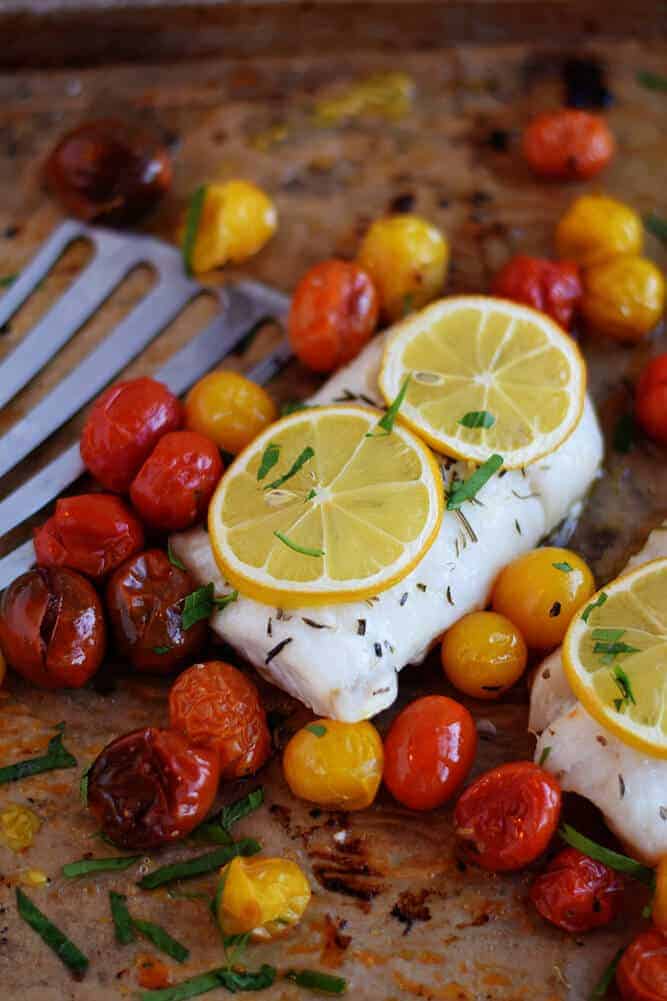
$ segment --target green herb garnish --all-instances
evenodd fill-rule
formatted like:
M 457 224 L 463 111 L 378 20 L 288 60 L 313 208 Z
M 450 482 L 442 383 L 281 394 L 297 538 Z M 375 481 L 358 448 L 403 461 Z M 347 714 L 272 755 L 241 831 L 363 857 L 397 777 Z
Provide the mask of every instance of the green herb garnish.
M 87 807 L 88 797 L 88 788 L 89 774 L 92 767 L 92 761 L 82 772 L 79 784 L 79 795 L 81 804 L 85 807 Z
M 11 273 L 0 277 L 0 287 L 7 287 L 11 285 L 17 279 L 18 275 L 17 273 Z
M 290 970 L 285 974 L 285 978 L 301 987 L 330 995 L 341 995 L 347 992 L 347 981 L 343 978 L 314 970 L 302 969 L 304 970 Z
M 237 856 L 251 856 L 256 854 L 261 850 L 261 846 L 255 839 L 247 838 L 238 841 L 231 845 L 225 845 L 211 852 L 186 860 L 165 865 L 144 876 L 137 884 L 143 889 L 154 889 L 167 883 L 180 879 L 192 878 L 196 876 L 214 871 L 225 865 L 233 858 Z
M 124 871 L 139 862 L 142 856 L 137 856 L 90 859 L 83 859 L 62 865 L 62 875 L 69 879 L 101 872 L 114 871 Z
M 187 569 L 183 562 L 180 559 L 174 552 L 170 540 L 167 546 L 167 553 L 169 561 L 173 566 L 177 568 L 185 571 Z
M 310 405 L 302 401 L 286 401 L 281 406 L 280 411 L 281 417 L 289 416 L 291 414 L 306 409 L 310 409 Z
M 539 760 L 539 766 L 542 767 L 544 766 L 552 750 L 551 746 L 545 746 L 542 751 Z
M 214 593 L 214 582 L 200 587 L 185 598 L 182 613 L 182 626 L 185 631 L 202 619 L 207 619 L 217 610 L 223 609 L 237 600 L 239 592 L 235 590 L 221 597 L 216 597 Z
M 483 463 L 467 480 L 457 483 L 449 494 L 446 505 L 448 510 L 456 510 L 461 507 L 464 502 L 471 500 L 495 473 L 499 470 L 503 463 L 503 457 L 498 454 L 494 454 Z
M 381 431 L 380 433 L 367 432 L 365 436 L 370 438 L 386 436 L 392 432 L 400 408 L 405 398 L 410 380 L 411 376 L 408 374 L 405 378 L 403 383 L 397 395 L 377 424 Z
M 280 445 L 271 442 L 267 447 L 263 454 L 257 474 L 257 480 L 262 480 L 277 463 L 280 455 Z
M 173 647 L 166 645 L 162 646 L 157 646 L 152 648 L 152 652 L 160 656 L 168 654 Z
M 590 603 L 585 609 L 581 617 L 583 621 L 587 623 L 591 613 L 597 608 L 599 608 L 603 606 L 607 600 L 607 596 L 606 592 L 602 591 L 594 602 Z
M 246 796 L 227 805 L 222 808 L 219 815 L 219 824 L 228 831 L 237 822 L 257 810 L 264 803 L 264 792 L 262 787 L 258 787 Z
M 660 240 L 663 244 L 667 244 L 667 220 L 665 220 L 653 213 L 648 213 L 644 218 L 644 222 L 645 228 Z
M 489 412 L 485 411 L 471 411 L 466 413 L 458 422 L 462 426 L 472 429 L 481 428 L 487 429 L 492 427 L 496 421 L 496 417 Z
M 305 500 L 308 501 L 316 497 L 317 493 L 315 489 L 311 489 L 308 493 Z
M 326 727 L 321 724 L 313 723 L 306 726 L 306 730 L 315 735 L 316 737 L 321 738 L 325 736 L 327 732 Z
M 414 294 L 409 293 L 404 296 L 403 303 L 403 315 L 404 317 L 413 311 L 414 307 Z
M 614 870 L 628 874 L 650 888 L 654 887 L 655 879 L 654 870 L 632 858 L 607 848 L 581 834 L 569 825 L 565 823 L 559 830 L 560 837 L 568 844 L 592 858 L 605 864 Z
M 637 81 L 643 86 L 652 90 L 667 91 L 667 76 L 649 71 L 637 71 Z
M 258 971 L 239 972 L 223 967 L 199 975 L 167 988 L 145 991 L 139 994 L 139 1001 L 182 1001 L 206 993 L 222 986 L 232 993 L 265 989 L 273 985 L 276 975 L 276 969 L 264 963 Z
M 636 428 L 634 418 L 631 413 L 625 413 L 619 417 L 614 430 L 613 437 L 613 446 L 615 451 L 626 455 L 633 447 L 636 435 Z
M 321 549 L 303 547 L 289 539 L 285 534 L 279 531 L 274 531 L 274 535 L 284 544 L 293 551 L 305 556 L 314 557 L 322 557 L 325 555 L 325 551 Z
M 315 453 L 311 446 L 306 446 L 286 473 L 264 487 L 264 490 L 270 490 L 277 489 L 296 474 L 303 466 L 307 462 L 314 457 Z
M 36 906 L 21 889 L 17 887 L 16 896 L 19 915 L 42 939 L 68 968 L 78 977 L 82 977 L 89 964 L 89 960 L 68 937 L 55 926 Z
M 185 270 L 188 276 L 192 276 L 192 256 L 196 241 L 206 194 L 206 186 L 202 185 L 196 189 L 190 200 L 187 211 L 183 247 L 183 258 Z
M 638 648 L 633 647 L 623 642 L 614 642 L 610 643 L 604 642 L 595 642 L 593 650 L 594 654 L 603 654 L 602 662 L 605 664 L 611 664 L 615 658 L 621 654 L 629 654 L 639 652 Z
M 77 767 L 77 760 L 63 745 L 62 731 L 49 740 L 46 754 L 0 768 L 0 784 L 16 781 L 47 771 Z
M 552 564 L 554 568 L 565 573 L 569 573 L 573 571 L 574 568 L 567 562 L 556 562 Z
M 135 932 L 131 916 L 127 907 L 125 895 L 110 890 L 109 896 L 112 918 L 114 925 L 116 941 L 121 945 L 125 945 L 135 940 Z
M 621 692 L 622 698 L 613 702 L 619 713 L 626 703 L 636 705 L 636 701 L 632 690 L 630 681 L 625 671 L 619 666 L 614 667 L 614 679 Z M 621 646 L 625 646 L 625 644 L 617 644 Z
M 152 922 L 139 919 L 132 919 L 133 927 L 156 946 L 156 948 L 168 955 L 179 962 L 183 962 L 188 959 L 190 953 L 188 948 L 183 945 L 166 932 L 161 926 Z
M 617 968 L 622 955 L 625 950 L 621 948 L 617 952 L 607 967 L 590 995 L 589 1001 L 600 1001 L 605 998 L 612 983 L 615 977 Z

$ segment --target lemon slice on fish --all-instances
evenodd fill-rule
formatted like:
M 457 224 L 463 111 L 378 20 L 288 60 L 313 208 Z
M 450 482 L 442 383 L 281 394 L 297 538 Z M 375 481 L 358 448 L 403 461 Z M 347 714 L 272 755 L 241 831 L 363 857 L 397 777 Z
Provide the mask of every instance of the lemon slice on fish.
M 667 559 L 658 559 L 621 576 L 596 594 L 572 620 L 563 644 L 563 659 L 567 678 L 575 694 L 591 716 L 625 743 L 650 755 L 667 759 Z
M 407 428 L 382 418 L 381 412 L 352 405 L 310 408 L 293 414 L 270 426 L 237 457 L 221 480 L 209 507 L 209 533 L 216 561 L 227 580 L 243 594 L 265 603 L 286 607 L 347 602 L 376 595 L 409 574 L 435 539 L 443 515 L 443 486 L 440 470 L 430 450 Z
M 573 339 L 545 314 L 512 302 L 482 295 L 445 298 L 399 322 L 388 335 L 379 382 L 386 401 L 393 400 L 408 375 L 410 384 L 398 418 L 439 452 L 480 464 L 495 452 L 503 455 L 505 468 L 520 468 L 554 451 L 574 431 L 582 415 L 586 384 L 586 365 Z

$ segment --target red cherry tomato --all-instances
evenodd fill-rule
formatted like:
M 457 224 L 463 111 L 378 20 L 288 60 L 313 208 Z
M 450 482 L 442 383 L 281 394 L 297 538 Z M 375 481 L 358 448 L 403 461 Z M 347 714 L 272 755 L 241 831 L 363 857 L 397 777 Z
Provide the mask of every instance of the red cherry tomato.
M 523 151 L 529 165 L 534 172 L 544 177 L 568 180 L 581 180 L 594 177 L 605 167 L 615 153 L 615 141 L 604 119 L 587 111 L 565 109 L 540 115 L 531 121 L 523 135 Z
M 553 262 L 545 259 L 519 254 L 510 259 L 495 277 L 492 287 L 492 294 L 528 305 L 549 315 L 566 330 L 570 330 L 573 314 L 582 296 L 582 288 L 577 265 L 569 262 Z
M 616 977 L 617 986 L 624 1001 L 667 1001 L 667 935 L 652 927 L 635 938 L 622 955 L 617 968 Z
M 93 577 L 100 577 L 113 570 L 132 554 L 143 548 L 144 536 L 141 523 L 125 504 L 116 496 L 103 494 L 87 494 L 57 500 L 55 514 L 34 532 L 34 544 L 38 564 L 45 566 L 66 566 Z
M 148 727 L 117 738 L 104 748 L 91 767 L 88 778 L 87 804 L 104 832 L 118 847 L 126 849 L 147 849 L 178 839 L 189 833 L 203 820 L 213 803 L 219 783 L 219 764 L 216 752 L 209 749 L 191 747 L 181 733 Z
M 205 516 L 211 496 L 223 472 L 223 466 L 218 449 L 212 441 L 199 433 L 188 431 L 178 431 L 166 434 L 157 444 L 140 469 L 131 486 L 130 495 L 133 504 L 145 522 L 153 528 L 163 531 L 179 531 L 190 527 Z
M 614 919 L 621 909 L 623 902 L 624 882 L 618 873 L 602 863 L 592 859 L 573 848 L 567 848 L 559 853 L 550 863 L 547 868 L 533 883 L 530 892 L 530 898 L 543 918 L 567 932 L 580 933 L 604 926 Z
M 49 689 L 82 687 L 95 673 L 103 660 L 106 643 L 106 630 L 101 603 L 91 584 L 84 578 L 68 569 L 40 567 L 27 572 L 15 580 L 4 593 L 0 605 L 0 646 L 10 666 L 23 677 L 39 687 Z
M 270 754 L 271 740 L 265 713 L 255 686 L 247 677 L 230 664 L 218 660 L 193 665 L 181 674 L 172 687 L 169 697 L 170 726 L 184 733 L 193 745 L 214 748 L 219 754 L 222 779 L 236 779 L 254 773 L 264 764 Z
M 663 445 L 667 445 L 667 352 L 651 360 L 644 369 L 637 385 L 635 403 L 635 410 L 638 422 L 647 435 Z
M 167 387 L 153 379 L 144 377 L 114 384 L 101 394 L 90 411 L 83 430 L 80 447 L 83 461 L 91 473 L 106 489 L 116 492 L 126 492 L 135 476 L 161 437 L 167 432 L 176 430 L 183 424 L 183 411 L 180 403 Z
M 429 696 L 415 700 L 395 718 L 385 740 L 384 782 L 396 800 L 413 810 L 431 810 L 448 801 L 459 789 L 473 764 L 477 746 L 477 736 L 474 723 L 468 711 L 456 701 L 443 696 Z
M 197 588 L 189 573 L 173 565 L 164 552 L 154 549 L 133 556 L 116 570 L 108 582 L 106 594 L 107 606 L 117 648 L 140 672 L 167 673 L 196 657 L 206 641 L 207 625 L 205 618 L 190 626 L 187 630 L 183 628 L 182 613 L 185 598 Z
M 317 264 L 304 275 L 297 286 L 292 301 L 288 324 L 289 337 L 293 350 L 302 362 L 317 372 L 328 372 L 352 360 L 367 343 L 374 331 L 378 320 L 379 298 L 370 276 L 355 263 L 332 259 Z
M 546 848 L 557 827 L 561 806 L 561 791 L 554 777 L 531 762 L 521 761 L 504 764 L 485 773 L 464 791 L 456 806 L 455 813 L 456 834 L 465 857 L 485 869 L 496 872 L 520 869 L 535 860 Z

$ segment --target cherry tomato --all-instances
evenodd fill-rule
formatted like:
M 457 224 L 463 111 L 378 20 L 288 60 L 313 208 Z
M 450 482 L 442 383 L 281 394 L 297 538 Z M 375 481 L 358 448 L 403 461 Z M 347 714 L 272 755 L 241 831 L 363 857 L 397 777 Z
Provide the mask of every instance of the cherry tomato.
M 249 934 L 255 940 L 264 941 L 283 935 L 291 927 L 297 924 L 305 911 L 311 896 L 311 890 L 306 876 L 294 861 L 284 858 L 248 858 L 237 856 L 221 870 L 219 887 L 215 899 L 215 911 L 223 936 Z
M 106 746 L 94 762 L 88 776 L 87 804 L 104 832 L 118 847 L 128 849 L 152 848 L 187 835 L 203 820 L 213 803 L 219 783 L 219 765 L 216 751 L 192 747 L 180 732 L 146 727 L 119 737 Z
M 49 689 L 82 687 L 95 673 L 103 660 L 106 643 L 106 630 L 101 602 L 91 584 L 78 574 L 67 568 L 38 568 L 29 571 L 16 579 L 4 593 L 0 602 L 0 645 L 9 664 L 17 673 L 39 687 Z
M 320 719 L 304 726 L 289 741 L 283 756 L 283 769 L 285 778 L 293 794 L 297 797 L 331 809 L 357 810 L 366 808 L 373 802 L 382 779 L 384 756 L 381 738 L 372 723 L 365 721 L 352 723 L 328 719 Z
M 101 577 L 113 570 L 134 553 L 140 550 L 144 543 L 143 529 L 138 519 L 117 496 L 102 494 L 87 494 L 57 500 L 55 514 L 34 532 L 34 544 L 38 564 L 45 566 L 65 566 L 93 577 Z
M 640 256 L 627 254 L 613 257 L 593 264 L 584 271 L 581 311 L 588 327 L 595 333 L 603 335 L 621 343 L 634 344 L 644 340 L 658 324 L 664 312 L 666 292 L 664 274 L 653 262 Z
M 635 413 L 639 424 L 648 436 L 662 444 L 667 444 L 667 353 L 663 353 L 649 361 L 643 370 L 636 389 L 635 402 Z
M 507 618 L 494 612 L 480 611 L 463 616 L 444 636 L 441 649 L 441 659 L 444 672 L 452 684 L 466 694 L 475 698 L 489 700 L 497 699 L 520 678 L 525 669 L 527 660 L 527 649 L 521 633 Z
M 550 863 L 545 872 L 537 877 L 530 888 L 530 898 L 543 918 L 567 932 L 580 933 L 604 926 L 613 920 L 620 911 L 623 903 L 624 883 L 619 874 L 601 862 L 592 859 L 573 848 L 567 848 L 559 853 Z
M 519 254 L 510 259 L 495 277 L 492 287 L 493 294 L 510 300 L 528 305 L 549 315 L 566 330 L 570 329 L 574 312 L 578 305 L 583 291 L 577 265 L 566 261 L 554 262 L 545 259 Z
M 154 529 L 165 531 L 178 531 L 188 528 L 205 517 L 210 499 L 223 471 L 223 466 L 218 449 L 210 439 L 190 430 L 167 433 L 157 444 L 139 471 L 131 486 L 130 495 L 133 504 L 145 522 Z
M 393 722 L 385 740 L 384 782 L 396 800 L 413 810 L 431 810 L 447 802 L 460 788 L 473 764 L 477 747 L 477 734 L 472 717 L 466 708 L 448 697 L 434 695 L 417 699 L 399 714 Z
M 196 657 L 206 640 L 207 630 L 206 620 L 200 620 L 185 630 L 182 623 L 183 600 L 197 588 L 189 573 L 173 565 L 164 552 L 154 549 L 133 556 L 116 570 L 109 580 L 106 593 L 107 605 L 117 647 L 120 653 L 128 658 L 137 670 L 143 672 L 166 673 Z
M 167 432 L 176 430 L 182 425 L 183 415 L 181 404 L 165 385 L 150 378 L 143 377 L 114 384 L 101 394 L 89 412 L 82 434 L 80 447 L 83 461 L 91 473 L 106 489 L 116 492 L 126 492 L 135 476 L 161 437 Z
M 624 1001 L 667 1001 L 667 936 L 657 929 L 650 928 L 635 938 L 622 954 L 616 972 L 616 984 Z
M 86 221 L 102 218 L 111 222 L 131 222 L 151 210 L 171 186 L 172 171 L 169 153 L 156 139 L 145 131 L 117 120 L 110 119 L 89 122 L 66 134 L 52 151 L 45 164 L 45 172 L 48 185 L 68 213 Z
M 548 178 L 571 180 L 582 180 L 594 177 L 606 166 L 615 153 L 615 141 L 605 121 L 599 116 L 582 110 L 565 109 L 558 111 L 539 115 L 531 121 L 524 133 L 523 140 L 523 151 L 528 164 L 535 173 Z
M 215 749 L 219 755 L 222 779 L 236 779 L 254 773 L 267 761 L 271 748 L 271 739 L 264 710 L 256 687 L 246 676 L 230 664 L 220 661 L 211 661 L 194 665 L 181 674 L 172 687 L 169 696 L 170 726 L 184 733 L 192 744 Z
M 288 322 L 289 337 L 293 350 L 302 362 L 317 372 L 329 372 L 350 361 L 360 352 L 372 335 L 377 324 L 379 308 L 378 294 L 369 275 L 354 263 L 333 259 L 316 265 L 305 274 L 298 284 L 293 297 Z
M 531 762 L 521 761 L 504 764 L 483 774 L 464 791 L 455 808 L 456 832 L 464 857 L 484 869 L 495 872 L 516 870 L 528 865 L 544 852 L 557 828 L 561 806 L 561 791 L 554 777 Z
M 667 931 L 667 856 L 662 856 L 659 861 L 655 871 L 655 889 L 652 907 L 651 915 L 654 925 L 662 931 Z
M 187 427 L 206 436 L 215 442 L 218 447 L 234 454 L 240 452 L 269 424 L 277 419 L 277 409 L 272 399 L 262 387 L 241 375 L 232 371 L 210 372 L 192 387 L 186 399 L 186 421 Z

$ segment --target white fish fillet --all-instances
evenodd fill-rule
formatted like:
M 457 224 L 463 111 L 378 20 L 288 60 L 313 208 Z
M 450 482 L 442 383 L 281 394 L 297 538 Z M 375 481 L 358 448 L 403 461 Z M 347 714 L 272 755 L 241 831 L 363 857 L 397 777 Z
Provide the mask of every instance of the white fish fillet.
M 562 520 L 587 491 L 602 460 L 602 439 L 592 405 L 587 400 L 580 426 L 556 452 L 523 472 L 518 470 L 492 477 L 477 496 L 483 506 L 465 504 L 465 515 L 476 537 L 474 542 L 455 513 L 446 513 L 436 540 L 412 573 L 374 600 L 284 612 L 243 597 L 212 617 L 212 628 L 252 663 L 265 677 L 312 708 L 318 714 L 352 722 L 371 717 L 390 705 L 397 695 L 397 672 L 407 664 L 421 661 L 435 640 L 462 615 L 485 605 L 495 577 L 508 562 L 537 543 Z M 334 375 L 311 400 L 320 404 L 351 398 L 381 403 L 377 381 L 383 338 L 374 339 L 354 362 Z M 196 530 L 172 538 L 173 548 L 201 584 L 213 580 L 221 593 L 227 588 L 216 565 L 204 530 Z M 463 479 L 470 473 L 464 464 L 454 464 L 449 475 L 456 469 Z
M 653 864 L 667 852 L 667 761 L 647 756 L 620 741 L 592 718 L 573 695 L 564 672 L 561 655 L 558 649 L 546 659 L 537 672 L 531 695 L 529 728 L 540 735 L 534 758 L 539 760 L 545 748 L 550 748 L 544 767 L 557 775 L 563 789 L 578 793 L 591 801 L 602 811 L 609 826 L 634 854 Z M 667 556 L 667 521 L 651 533 L 643 549 L 628 562 L 626 570 L 654 559 Z

